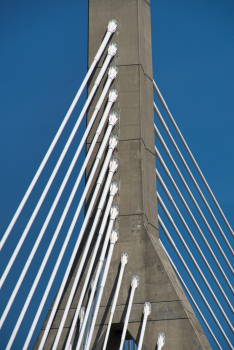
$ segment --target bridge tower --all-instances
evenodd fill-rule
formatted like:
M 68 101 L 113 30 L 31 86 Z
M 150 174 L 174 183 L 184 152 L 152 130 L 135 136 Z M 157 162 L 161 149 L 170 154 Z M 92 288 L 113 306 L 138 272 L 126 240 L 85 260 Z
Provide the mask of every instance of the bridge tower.
M 138 345 L 142 321 L 143 304 L 147 301 L 151 302 L 152 311 L 148 318 L 142 349 L 153 350 L 157 348 L 157 336 L 159 332 L 164 332 L 166 337 L 165 349 L 181 350 L 210 349 L 210 346 L 194 313 L 183 291 L 159 241 L 159 234 L 157 218 L 157 211 L 154 138 L 153 83 L 151 37 L 150 0 L 89 0 L 88 57 L 88 66 L 90 66 L 104 35 L 108 21 L 114 17 L 118 22 L 118 28 L 111 40 L 118 44 L 118 52 L 110 64 L 118 66 L 118 75 L 111 87 L 118 90 L 118 99 L 115 103 L 113 108 L 119 115 L 119 121 L 114 128 L 112 133 L 118 135 L 119 143 L 113 155 L 118 159 L 119 165 L 113 179 L 119 182 L 119 191 L 113 202 L 119 206 L 119 215 L 114 225 L 119 231 L 119 239 L 115 247 L 93 335 L 91 349 L 102 349 L 110 311 L 117 283 L 120 266 L 120 257 L 123 252 L 127 252 L 130 257 L 125 269 L 109 338 L 107 349 L 112 350 L 119 349 L 124 320 L 130 293 L 131 277 L 137 274 L 139 278 L 139 285 L 135 293 L 128 326 L 127 339 L 133 339 Z M 44 350 L 51 349 L 74 279 L 93 218 L 92 217 L 88 228 L 81 245 L 64 294 L 47 339 Z M 88 264 L 92 254 L 93 246 L 91 244 L 84 271 L 69 312 L 58 346 L 59 350 L 64 348 L 67 336 L 87 271 Z M 99 88 L 86 115 L 89 120 L 105 83 L 105 78 Z M 89 87 L 92 87 L 106 55 L 105 50 L 89 83 Z M 92 159 L 87 170 L 87 177 L 92 165 L 97 151 L 103 137 L 101 133 Z M 47 322 L 47 317 L 34 347 L 37 350 Z M 74 349 L 78 336 L 79 324 L 73 335 Z M 98 126 L 104 107 L 102 107 L 94 125 Z M 92 131 L 87 140 L 87 150 L 94 135 Z M 88 300 L 89 294 L 88 289 L 84 302 L 84 307 Z M 92 192 L 91 189 L 87 202 Z

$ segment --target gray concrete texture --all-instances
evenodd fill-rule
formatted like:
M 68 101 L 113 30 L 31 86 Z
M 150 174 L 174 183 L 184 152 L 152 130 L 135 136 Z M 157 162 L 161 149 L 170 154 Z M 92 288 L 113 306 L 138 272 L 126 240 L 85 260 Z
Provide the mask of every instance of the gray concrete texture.
M 90 65 L 103 38 L 109 20 L 115 18 L 118 22 L 118 29 L 111 39 L 118 44 L 118 52 L 110 64 L 118 66 L 118 75 L 111 87 L 118 89 L 119 97 L 113 107 L 119 114 L 119 120 L 112 133 L 119 136 L 119 145 L 112 155 L 118 158 L 119 168 L 112 178 L 119 183 L 119 192 L 114 199 L 120 210 L 119 216 L 114 225 L 119 231 L 120 237 L 115 246 L 92 340 L 91 349 L 102 349 L 110 311 L 117 283 L 120 266 L 120 259 L 122 252 L 129 252 L 129 261 L 125 268 L 107 348 L 112 350 L 119 349 L 120 340 L 130 294 L 131 277 L 138 274 L 140 283 L 135 293 L 128 328 L 127 338 L 132 338 L 138 344 L 142 322 L 142 314 L 144 302 L 151 301 L 152 311 L 148 319 L 143 345 L 144 350 L 156 350 L 157 335 L 161 331 L 165 332 L 166 342 L 164 349 L 183 350 L 211 349 L 209 344 L 195 315 L 159 242 L 157 211 L 154 143 L 154 127 L 152 69 L 150 2 L 149 0 L 89 0 L 89 26 L 88 65 Z M 51 349 L 79 264 L 95 213 L 95 208 L 86 231 L 55 318 L 44 349 Z M 69 312 L 58 348 L 64 349 L 65 342 L 80 295 L 97 235 L 96 234 L 87 257 L 84 271 Z M 87 121 L 89 121 L 105 82 L 105 77 L 100 85 L 87 114 Z M 100 119 L 105 105 L 105 102 L 98 115 L 87 141 L 87 151 Z M 87 169 L 86 178 L 88 177 L 104 134 L 102 132 Z M 88 91 L 90 91 L 106 55 L 106 49 L 89 83 Z M 50 313 L 49 312 L 34 348 L 37 349 Z M 87 306 L 90 290 L 88 289 L 82 306 Z M 73 334 L 74 348 L 78 337 L 77 328 Z M 92 185 L 94 185 L 100 169 L 104 161 L 103 157 Z M 92 277 L 94 277 L 101 249 L 100 247 Z M 90 189 L 86 203 L 87 208 L 93 189 Z

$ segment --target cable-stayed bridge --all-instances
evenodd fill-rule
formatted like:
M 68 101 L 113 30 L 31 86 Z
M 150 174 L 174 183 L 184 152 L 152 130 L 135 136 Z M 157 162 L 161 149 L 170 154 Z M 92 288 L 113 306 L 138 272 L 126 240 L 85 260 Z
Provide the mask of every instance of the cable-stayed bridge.
M 226 280 L 225 282 L 228 284 L 230 273 L 228 272 L 227 271 L 225 266 L 225 270 L 226 270 L 223 275 L 224 280 Z M 157 138 L 156 143 L 156 150 L 160 149 L 159 148 L 159 143 Z M 160 119 L 160 115 L 156 107 L 155 107 L 157 114 L 157 115 Z M 160 140 L 160 135 L 157 130 L 158 129 L 155 129 L 158 137 Z M 163 203 L 159 198 L 160 205 L 163 209 Z M 228 320 L 230 323 L 230 318 L 228 317 L 226 317 L 226 321 L 228 324 Z M 157 120 L 156 124 L 157 124 L 156 128 L 159 128 L 160 126 Z M 118 77 L 111 77 L 110 80 L 115 78 L 116 79 L 118 79 Z M 229 260 L 229 259 L 227 259 L 226 263 L 228 266 Z M 156 345 L 156 341 L 157 335 L 156 333 L 155 343 Z M 111 101 L 109 102 L 113 103 L 116 101 Z M 216 254 L 215 252 L 214 258 L 216 258 Z M 161 174 L 161 170 L 157 168 L 160 172 Z M 160 158 L 160 155 L 158 155 L 158 158 Z M 170 184 L 168 185 L 167 183 L 167 186 L 171 186 Z M 225 256 L 223 253 L 223 257 L 225 258 Z M 222 281 L 222 287 L 223 285 L 223 279 Z M 182 211 L 183 211 L 183 209 L 179 209 Z M 167 233 L 165 229 L 164 228 L 166 234 Z M 223 314 L 225 317 L 225 312 Z M 166 183 L 165 177 L 164 180 Z M 160 189 L 160 186 L 157 187 Z M 227 278 L 226 275 L 229 275 Z M 225 340 L 228 342 L 228 339 Z M 113 72 L 112 70 L 112 74 L 114 74 Z M 110 97 L 110 99 L 112 98 L 114 97 Z M 118 175 L 118 171 L 117 169 L 117 173 Z M 158 178 L 159 179 L 160 179 L 159 175 Z M 162 223 L 162 227 L 164 227 L 163 225 Z M 228 246 L 228 242 L 226 242 L 227 244 Z M 221 264 L 223 265 L 223 261 Z M 228 300 L 228 296 L 226 299 Z M 221 232 L 220 232 L 221 234 L 223 233 Z M 114 41 L 114 36 L 113 39 Z M 160 108 L 159 105 L 158 107 Z M 118 151 L 118 146 L 117 149 Z M 158 161 L 157 164 L 159 163 Z M 174 194 L 173 197 L 174 199 Z M 181 231 L 182 233 L 182 228 Z M 210 230 L 211 231 L 214 229 Z M 224 237 L 225 239 L 225 234 Z M 186 254 L 185 252 L 184 255 Z M 229 254 L 228 252 L 227 255 Z M 197 260 L 197 255 L 196 258 Z M 203 271 L 203 266 L 202 269 Z M 115 80 L 117 81 L 119 80 Z M 171 152 L 173 152 L 172 150 Z M 178 223 L 177 225 L 179 225 Z M 167 224 L 166 226 L 168 226 Z M 171 254 L 173 254 L 172 252 Z M 216 277 L 215 275 L 214 277 Z M 120 51 L 120 48 L 119 49 Z M 161 153 L 161 150 L 160 151 Z M 172 215 L 172 212 L 171 213 Z M 197 237 L 196 238 L 197 240 Z M 227 302 L 228 304 L 228 301 Z

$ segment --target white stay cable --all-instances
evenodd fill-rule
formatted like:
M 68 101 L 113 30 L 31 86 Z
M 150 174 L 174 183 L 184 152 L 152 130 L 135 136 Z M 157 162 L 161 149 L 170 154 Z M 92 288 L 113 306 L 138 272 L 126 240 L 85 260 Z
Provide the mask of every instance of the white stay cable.
M 100 216 L 102 210 L 107 196 L 108 191 L 109 191 L 112 178 L 114 173 L 118 167 L 118 163 L 117 159 L 113 158 L 112 162 L 110 163 L 109 172 L 101 198 L 98 207 L 92 227 L 88 237 L 84 251 L 73 283 L 66 305 L 57 333 L 55 340 L 53 344 L 52 350 L 56 350 L 58 345 L 59 340 L 71 305 L 73 299 L 80 279 L 87 256 L 90 247 Z M 110 195 L 111 196 L 115 195 L 116 191 L 118 191 L 118 183 L 112 183 Z
M 222 348 L 215 336 L 210 327 L 204 316 L 201 311 L 194 299 L 188 288 L 183 279 L 179 273 L 175 265 L 169 255 L 161 240 L 160 241 L 160 242 L 165 251 L 168 258 L 173 268 L 178 276 L 181 283 L 192 301 L 197 310 L 199 314 L 209 331 L 216 343 L 219 349 L 222 350 Z
M 111 309 L 110 316 L 107 329 L 106 332 L 105 338 L 102 350 L 105 350 L 107 345 L 108 340 L 111 327 L 112 321 L 114 314 L 116 306 L 120 288 L 122 280 L 125 267 L 128 262 L 129 258 L 128 253 L 125 252 L 121 254 L 121 267 L 119 275 L 116 289 L 114 298 Z
M 87 183 L 74 216 L 61 250 L 58 258 L 45 291 L 27 338 L 23 349 L 27 349 L 29 342 L 29 338 L 31 337 L 36 326 L 36 320 L 38 320 L 47 297 L 59 267 L 66 248 L 74 228 L 83 204 L 89 189 L 96 170 L 100 159 L 104 149 L 101 150 L 103 145 L 105 147 L 106 141 L 102 143 L 100 148 L 90 175 Z M 89 208 L 85 217 L 83 225 L 80 234 L 78 238 L 69 263 L 61 286 L 55 303 L 47 325 L 51 322 L 52 323 L 53 319 L 52 315 L 55 314 L 58 304 L 62 294 L 61 289 L 65 287 L 66 282 L 64 281 L 68 279 L 69 272 L 72 266 L 70 266 L 71 260 L 74 261 L 76 253 L 76 249 L 78 250 L 80 242 L 83 236 L 84 232 L 86 226 L 88 221 L 102 182 L 105 175 L 106 170 L 108 166 L 109 160 L 113 151 L 117 145 L 118 139 L 114 134 L 109 140 L 109 149 L 101 172 L 97 181 L 96 187 Z M 36 286 L 37 281 L 34 281 L 33 285 L 26 301 L 15 326 L 12 334 L 7 346 L 7 350 L 10 349 L 13 342 L 17 333 L 23 318 L 30 302 L 31 298 Z M 63 213 L 63 214 L 57 227 L 56 231 L 61 229 L 61 224 L 64 220 L 66 215 L 65 214 L 66 206 Z M 46 337 L 44 340 L 44 335 L 49 332 L 49 328 L 46 328 L 41 342 L 46 340 Z M 37 277 L 39 277 L 39 270 Z
M 170 172 L 156 147 L 155 148 L 155 153 L 166 174 L 169 178 L 178 195 L 182 202 L 189 215 L 205 244 L 207 248 L 214 260 L 222 275 L 229 287 L 232 292 L 234 294 L 234 290 L 220 264 L 217 258 L 209 244 L 206 238 L 197 222 L 190 209 L 181 193 L 172 176 Z
M 51 144 L 44 158 L 33 179 L 22 200 L 8 227 L 0 243 L 0 251 L 3 246 L 13 227 L 24 206 L 40 175 L 56 144 L 66 124 L 78 101 L 80 96 L 84 89 L 92 73 L 104 50 L 111 36 L 117 29 L 117 22 L 114 18 L 108 22 L 107 32 L 99 49 L 96 54 L 92 63 L 73 101 L 68 111 Z
M 221 235 L 228 247 L 228 248 L 233 256 L 234 256 L 234 252 L 226 236 L 218 222 L 213 212 L 208 203 L 201 190 L 192 173 L 186 162 L 179 149 L 165 122 L 160 113 L 155 103 L 153 101 L 154 107 L 154 109 L 158 118 L 171 141 L 174 147 L 189 175 L 193 183 L 197 190 L 205 205 Z
M 106 281 L 112 256 L 115 244 L 118 240 L 119 238 L 119 234 L 118 230 L 114 229 L 116 230 L 112 230 L 110 237 L 110 245 L 108 254 L 104 271 L 100 286 L 98 293 L 98 298 L 95 306 L 94 313 L 92 321 L 88 338 L 87 344 L 84 350 L 89 350 L 95 325 L 100 305 L 102 296 Z
M 90 217 L 93 208 L 99 191 L 108 167 L 113 150 L 117 147 L 118 139 L 116 135 L 112 135 L 109 140 L 109 148 L 103 165 L 100 174 L 96 183 L 96 186 L 90 203 L 80 232 L 74 248 L 68 265 L 55 301 L 53 305 L 53 308 L 51 313 L 38 350 L 42 350 L 48 334 L 56 312 L 66 284 L 68 278 L 78 250 Z M 68 232 L 69 237 L 72 233 L 74 228 L 83 204 L 91 184 L 92 180 L 97 169 L 98 164 L 104 151 L 106 141 L 104 137 L 98 153 L 90 175 L 86 185 L 85 190 L 83 194 L 77 209 L 74 216 Z M 63 254 L 65 249 L 66 248 L 62 249 L 52 274 L 48 285 L 43 297 L 42 301 L 45 302 L 44 297 L 46 298 L 49 292 L 52 282 L 57 272 L 58 267 Z M 39 307 L 41 307 L 41 303 Z
M 86 159 L 88 161 L 93 151 L 95 138 L 100 134 L 102 127 L 98 127 L 97 131 L 91 144 L 84 163 L 72 191 L 58 225 L 55 232 L 52 240 L 45 256 L 43 260 L 45 267 L 47 256 L 52 249 L 54 244 L 55 240 L 59 233 L 68 211 L 75 194 L 78 186 L 85 170 L 87 164 Z M 51 286 L 56 275 L 57 271 L 70 238 L 70 234 L 68 233 L 63 245 L 62 249 L 60 253 L 60 257 L 56 264 L 45 292 L 32 325 L 28 334 L 26 341 L 24 345 L 24 349 L 27 349 L 37 323 L 45 302 L 50 290 Z M 116 123 L 118 119 L 118 114 L 115 112 L 111 112 L 109 118 L 109 124 L 104 137 L 102 145 L 102 148 L 100 148 L 101 154 L 103 153 L 105 147 L 112 129 Z M 97 165 L 93 169 L 91 173 L 90 183 L 95 173 Z M 104 124 L 104 120 L 102 119 L 99 125 Z M 100 158 L 96 158 L 96 163 L 98 164 Z M 39 276 L 39 273 L 42 268 L 42 265 L 39 271 L 37 276 Z M 85 198 L 85 194 L 83 200 L 83 202 Z M 87 190 L 84 191 L 87 193 Z
M 60 219 L 59 223 L 47 251 L 30 292 L 30 301 L 32 297 L 51 252 L 55 243 L 61 228 L 81 180 L 98 138 L 102 130 L 104 125 L 110 109 L 112 105 L 116 100 L 118 95 L 117 90 L 114 89 L 110 90 L 108 103 L 104 112 L 101 120 L 91 144 L 88 152 L 75 184 L 63 213 Z M 38 247 L 47 227 L 55 209 L 58 202 L 72 170 L 74 166 L 78 156 L 76 152 L 70 166 L 57 194 L 52 206 L 50 210 L 39 234 L 31 252 L 28 258 L 21 274 L 14 289 L 5 309 L 1 318 L 0 327 L 4 322 L 25 276 Z M 110 133 L 113 127 L 116 123 L 118 119 L 116 112 L 110 113 L 108 129 L 106 133 L 107 134 L 106 138 L 109 138 Z M 77 151 L 80 151 L 83 146 L 83 144 L 81 148 L 79 146 Z
M 170 160 L 174 167 L 189 195 L 196 208 L 204 223 L 212 237 L 225 261 L 233 275 L 234 275 L 234 270 L 222 248 L 219 243 L 211 228 L 198 204 L 191 191 L 180 171 L 170 152 L 163 139 L 159 131 L 156 126 L 155 124 L 154 126 L 155 132 L 159 140 Z
M 182 236 L 173 219 L 167 209 L 159 193 L 157 193 L 157 198 L 159 203 L 163 210 L 166 215 L 167 218 L 173 227 L 181 241 L 188 254 L 200 275 L 207 288 L 211 294 L 216 303 L 224 318 L 228 324 L 232 332 L 234 332 L 234 329 L 228 317 L 227 316 L 214 292 L 203 273 L 192 253 L 186 243 Z
M 225 339 L 229 345 L 232 350 L 233 348 L 233 347 L 230 341 L 222 327 L 218 320 L 209 304 L 198 285 L 196 281 L 188 267 L 180 253 L 177 248 L 173 240 L 165 226 L 159 215 L 158 216 L 159 223 L 163 230 L 170 243 L 173 247 L 175 249 L 176 253 L 178 256 L 185 269 L 195 286 L 198 292 L 209 311 L 213 318 L 216 324 L 223 335 Z
M 120 345 L 119 350 L 122 350 L 124 343 L 126 335 L 129 319 L 132 306 L 134 296 L 136 288 L 139 286 L 139 278 L 137 275 L 133 275 L 131 279 L 131 291 L 129 300 L 126 314 L 124 323 L 124 327 L 122 332 L 121 341 Z
M 93 305 L 92 305 L 89 315 L 86 327 L 85 338 L 86 339 L 88 335 L 90 326 L 90 322 L 92 314 Z M 92 290 L 94 281 L 92 278 L 90 285 L 90 290 Z M 101 273 L 102 275 L 102 271 L 103 271 L 102 269 Z M 90 292 L 91 294 L 91 291 Z
M 143 313 L 144 317 L 143 315 L 143 321 L 141 330 L 140 337 L 138 345 L 138 350 L 141 350 L 142 348 L 143 341 L 144 337 L 145 330 L 148 317 L 150 315 L 151 311 L 151 303 L 149 302 L 145 302 L 144 304 Z
M 153 82 L 153 86 L 156 93 L 158 97 L 169 117 L 172 123 L 175 128 L 177 133 L 181 140 L 191 159 L 199 174 L 203 182 L 209 193 L 217 208 L 225 223 L 233 237 L 234 237 L 234 233 L 224 214 L 215 197 L 206 180 L 195 159 L 192 154 L 177 125 L 172 115 L 169 110 L 169 109 L 164 100 L 154 80 Z
M 117 217 L 119 213 L 119 207 L 116 205 L 112 205 L 110 212 L 110 219 L 106 235 L 102 249 L 101 256 L 100 256 L 96 274 L 94 281 L 94 287 L 90 295 L 87 307 L 87 311 L 78 340 L 76 348 L 76 350 L 80 349 L 84 333 L 87 322 L 88 316 L 88 312 L 90 312 L 91 307 L 94 297 L 95 291 L 98 281 L 99 277 L 103 264 L 108 244 L 112 230 L 114 222 Z
M 0 287 L 1 287 L 5 280 L 14 261 L 28 233 L 39 210 L 44 200 L 55 177 L 71 143 L 74 137 L 79 125 L 81 121 L 79 117 L 60 156 L 53 171 L 39 200 L 35 208 L 17 245 L 5 270 L 1 278 Z M 104 99 L 107 92 L 113 80 L 117 75 L 117 67 L 110 67 L 108 74 L 108 78 L 101 95 L 98 101 L 93 114 L 92 120 L 88 126 L 89 129 L 91 129 L 93 123 Z M 94 84 L 94 86 L 80 115 L 84 116 L 94 94 L 105 72 L 107 67 L 104 66 L 106 61 L 105 61 L 101 70 Z M 112 52 L 106 58 L 108 64 L 109 64 L 108 57 L 112 58 L 117 51 L 116 45 L 117 44 L 113 43 L 109 45 L 108 51 Z M 84 144 L 89 132 L 88 130 L 82 140 L 83 144 Z M 83 146 L 78 148 L 76 157 L 78 156 Z M 93 90 L 93 95 L 91 95 Z M 90 102 L 87 104 L 88 100 Z
M 174 208 L 185 228 L 194 244 L 203 260 L 210 273 L 214 279 L 225 300 L 233 312 L 234 312 L 233 306 L 232 305 L 224 291 L 216 276 L 216 275 L 205 257 L 199 245 L 193 235 L 182 215 L 177 206 L 167 187 L 161 177 L 157 169 L 156 170 L 156 177 Z
M 88 319 L 86 326 L 86 329 L 84 339 L 84 344 L 85 344 L 83 348 L 85 349 L 86 343 L 87 342 L 90 330 L 90 324 L 92 320 L 93 315 L 96 303 L 98 296 L 98 292 L 100 285 L 104 270 L 105 266 L 106 258 L 105 260 L 99 277 L 98 284 L 96 290 L 95 298 L 94 298 L 92 307 L 91 307 Z M 92 287 L 94 283 L 94 279 L 91 280 L 92 285 Z
M 111 208 L 114 196 L 118 192 L 118 188 L 119 188 L 118 184 L 115 180 L 111 185 L 110 190 L 110 194 L 106 207 L 102 221 L 101 225 L 95 245 L 95 246 L 86 276 L 82 289 L 78 304 L 75 313 L 67 340 L 66 344 L 65 349 L 66 350 L 68 349 L 69 343 L 72 338 L 73 333 L 76 326 L 78 316 L 81 305 L 82 305 L 85 294 L 89 281 L 93 268 L 98 251 L 100 244 L 104 231 Z

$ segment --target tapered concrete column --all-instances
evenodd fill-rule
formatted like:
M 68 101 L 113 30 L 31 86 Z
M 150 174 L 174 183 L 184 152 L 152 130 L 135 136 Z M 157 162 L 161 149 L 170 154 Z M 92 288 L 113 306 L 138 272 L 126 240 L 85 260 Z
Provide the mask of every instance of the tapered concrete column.
M 125 268 L 107 348 L 109 350 L 118 350 L 131 287 L 131 278 L 134 274 L 139 276 L 139 285 L 135 293 L 128 326 L 127 338 L 132 338 L 138 343 L 141 329 L 143 308 L 145 301 L 150 301 L 152 309 L 147 322 L 143 344 L 143 350 L 156 350 L 157 336 L 160 331 L 165 333 L 166 339 L 165 349 L 182 350 L 211 349 L 209 344 L 161 246 L 159 240 L 157 212 L 154 143 L 153 81 L 152 66 L 151 33 L 150 0 L 89 0 L 88 66 L 90 65 L 106 31 L 107 24 L 110 19 L 115 18 L 118 22 L 118 28 L 111 40 L 118 44 L 118 52 L 111 64 L 118 66 L 118 76 L 111 87 L 118 90 L 118 99 L 112 108 L 119 113 L 119 121 L 113 129 L 113 134 L 117 134 L 119 138 L 119 144 L 113 155 L 118 158 L 119 168 L 113 177 L 119 184 L 119 192 L 113 202 L 119 206 L 120 211 L 115 226 L 119 231 L 119 240 L 115 247 L 104 290 L 93 336 L 91 349 L 102 349 L 112 303 L 118 278 L 121 254 L 126 251 L 129 255 L 129 261 Z M 61 303 L 50 332 L 45 349 L 51 349 L 75 276 L 84 245 L 89 231 L 90 225 L 85 235 L 74 265 Z M 93 249 L 94 241 L 88 254 L 85 269 L 73 300 L 58 348 L 63 349 L 65 342 L 80 295 Z M 99 87 L 87 114 L 87 121 L 91 116 L 105 83 L 105 78 Z M 89 84 L 90 90 L 99 72 L 106 55 L 106 50 L 101 58 Z M 104 109 L 103 105 L 87 141 L 88 149 Z M 102 132 L 85 175 L 88 176 L 103 136 Z M 73 337 L 75 349 L 79 330 L 78 324 Z M 37 349 L 43 333 L 42 329 L 34 349 Z M 87 291 L 83 306 L 87 305 L 89 290 Z M 86 205 L 90 202 L 88 197 Z
M 118 349 L 130 291 L 130 283 L 132 275 L 137 274 L 140 280 L 140 284 L 135 293 L 128 329 L 129 335 L 138 343 L 141 327 L 143 306 L 145 301 L 151 301 L 152 311 L 148 319 L 142 348 L 150 350 L 156 348 L 157 336 L 161 330 L 166 334 L 166 349 L 210 349 L 209 344 L 175 275 L 162 249 L 158 239 L 159 235 L 158 230 L 154 146 L 155 142 L 154 137 L 153 86 L 151 34 L 150 1 L 142 0 L 89 0 L 89 65 L 102 37 L 108 19 L 115 18 L 118 22 L 118 29 L 111 39 L 118 44 L 118 52 L 111 63 L 118 67 L 118 76 L 112 86 L 118 90 L 119 96 L 114 108 L 119 114 L 119 122 L 113 131 L 119 138 L 119 144 L 115 154 L 119 161 L 119 168 L 113 178 L 119 182 L 120 190 L 115 202 L 119 206 L 120 212 L 116 224 L 120 234 L 119 240 L 115 248 L 107 281 L 104 291 L 94 336 L 92 349 L 101 349 L 103 343 L 118 274 L 121 253 L 125 251 L 129 253 L 129 262 L 125 270 L 113 322 L 112 331 L 107 349 Z M 99 90 L 88 113 L 89 119 L 100 93 Z M 99 63 L 93 79 L 96 77 L 105 57 L 105 52 Z M 91 134 L 87 146 L 91 141 L 93 134 Z

